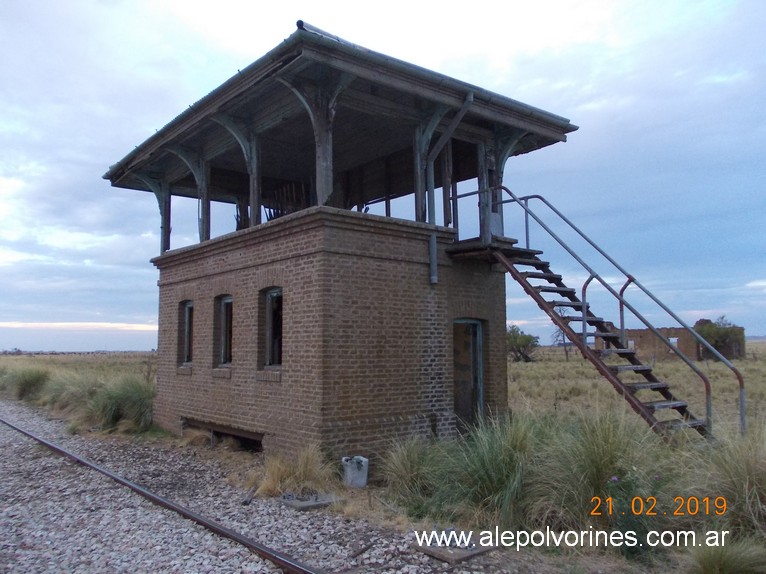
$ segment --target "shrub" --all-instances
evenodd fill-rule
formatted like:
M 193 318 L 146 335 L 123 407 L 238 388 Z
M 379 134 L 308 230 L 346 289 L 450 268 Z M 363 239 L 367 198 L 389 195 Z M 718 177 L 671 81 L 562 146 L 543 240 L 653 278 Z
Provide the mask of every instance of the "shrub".
M 725 357 L 730 359 L 735 358 L 743 358 L 745 351 L 745 340 L 744 329 L 735 325 L 727 320 L 724 316 L 720 316 L 715 322 L 708 319 L 701 319 L 695 323 L 694 328 L 709 344 Z M 700 345 L 699 354 L 700 359 L 713 357 L 713 354 Z
M 152 404 L 155 393 L 155 388 L 153 384 L 138 376 L 126 376 L 99 388 L 88 404 L 88 412 L 89 418 L 106 430 L 112 430 L 120 423 L 127 431 L 142 432 L 148 430 L 151 425 L 152 417 Z
M 20 400 L 31 401 L 38 399 L 50 376 L 47 370 L 35 368 L 27 368 L 13 372 L 8 376 L 9 382 L 14 391 L 16 398 Z
M 706 474 L 710 482 L 709 490 L 727 499 L 727 511 L 724 517 L 729 528 L 741 535 L 758 534 L 762 536 L 766 533 L 766 425 L 753 425 L 747 437 L 736 436 L 713 443 L 707 452 L 708 469 Z
M 528 462 L 533 449 L 534 423 L 529 417 L 484 418 L 467 433 L 448 451 L 443 463 L 442 479 L 435 497 L 446 507 L 452 507 L 454 515 L 463 517 L 472 522 L 495 523 L 504 528 L 520 524 L 517 509 L 525 481 Z
M 762 538 L 747 538 L 738 540 L 719 546 L 703 546 L 695 548 L 691 551 L 692 557 L 692 565 L 689 571 L 693 574 L 756 574 L 766 572 L 766 545 Z
M 85 413 L 86 406 L 104 386 L 103 382 L 97 378 L 69 373 L 56 373 L 48 382 L 40 398 L 40 404 L 81 418 Z
M 524 333 L 517 325 L 513 325 L 508 328 L 506 335 L 507 349 L 515 362 L 532 362 L 534 353 L 539 346 L 539 337 Z
M 434 453 L 438 450 L 432 442 L 422 438 L 413 437 L 401 442 L 393 443 L 381 462 L 381 473 L 394 497 L 405 500 L 411 497 L 429 496 L 433 491 L 435 476 L 435 458 Z
M 661 456 L 665 448 L 657 436 L 626 413 L 615 414 L 605 410 L 590 414 L 581 414 L 566 425 L 561 425 L 556 433 L 539 450 L 532 465 L 524 500 L 525 521 L 530 528 L 539 528 L 546 525 L 559 530 L 584 530 L 594 522 L 600 522 L 599 526 L 639 531 L 659 527 L 658 516 L 649 524 L 644 524 L 646 517 L 618 512 L 611 516 L 602 511 L 602 517 L 591 517 L 591 511 L 597 504 L 593 497 L 607 498 L 612 496 L 614 506 L 623 510 L 629 508 L 633 497 L 656 496 L 661 507 L 663 479 L 667 471 Z
M 429 507 L 430 498 L 433 494 L 440 475 L 439 461 L 441 449 L 438 443 L 421 438 L 413 437 L 402 441 L 393 443 L 382 459 L 381 464 L 381 473 L 388 486 L 390 496 L 398 503 L 404 505 L 411 516 L 416 517 L 422 517 L 433 511 Z
M 536 433 L 536 421 L 529 417 L 502 417 L 483 419 L 457 440 L 428 441 L 424 439 L 414 438 L 393 444 L 384 457 L 381 467 L 393 499 L 404 506 L 412 518 L 456 519 L 473 523 L 496 523 L 503 526 L 519 523 L 517 509 L 524 482 L 527 462 L 536 443 L 532 438 L 545 433 Z
M 0 391 L 2 391 L 6 390 L 7 381 L 8 369 L 5 365 L 0 365 Z

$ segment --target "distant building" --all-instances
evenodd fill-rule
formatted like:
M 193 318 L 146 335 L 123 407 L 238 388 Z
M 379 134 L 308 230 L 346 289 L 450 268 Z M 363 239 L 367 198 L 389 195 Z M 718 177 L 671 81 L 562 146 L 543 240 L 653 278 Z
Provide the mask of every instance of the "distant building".
M 375 455 L 394 438 L 414 435 L 446 437 L 484 413 L 507 410 L 505 331 L 505 275 L 489 255 L 491 248 L 513 253 L 515 240 L 505 237 L 499 189 L 507 159 L 559 142 L 577 128 L 566 119 L 488 91 L 348 43 L 299 23 L 299 29 L 280 45 L 201 99 L 109 169 L 105 176 L 114 186 L 155 193 L 161 213 L 161 255 L 152 260 L 159 270 L 159 358 L 155 421 L 176 433 L 189 424 L 260 441 L 267 451 L 295 452 L 313 441 L 333 453 Z M 198 202 L 199 244 L 171 250 L 171 203 L 177 197 L 192 198 Z M 232 231 L 216 238 L 211 238 L 211 204 L 231 206 Z M 461 237 L 461 209 L 478 204 L 478 237 Z M 456 183 L 474 179 L 481 192 L 462 198 Z M 406 196 L 411 219 L 396 214 Z M 365 212 L 378 205 L 380 216 Z
M 649 329 L 625 329 L 625 338 L 626 346 L 647 359 L 662 360 L 668 358 L 677 359 L 678 355 Z M 657 328 L 658 332 L 674 347 L 687 357 L 699 360 L 712 357 L 710 353 L 699 343 L 692 333 L 683 328 Z M 724 344 L 716 348 L 726 359 L 736 359 L 745 357 L 745 346 L 744 327 L 732 327 L 732 337 Z M 698 330 L 704 319 L 694 324 L 694 329 Z M 599 348 L 603 348 L 603 342 L 599 344 Z

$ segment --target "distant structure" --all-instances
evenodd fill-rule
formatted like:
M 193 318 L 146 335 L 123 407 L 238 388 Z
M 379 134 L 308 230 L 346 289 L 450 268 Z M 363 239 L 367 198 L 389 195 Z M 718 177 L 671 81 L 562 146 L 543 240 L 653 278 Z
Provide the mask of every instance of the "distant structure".
M 530 256 L 505 235 L 500 185 L 507 159 L 563 141 L 576 127 L 568 120 L 511 99 L 349 43 L 300 22 L 296 31 L 284 42 L 186 110 L 105 173 L 113 186 L 155 193 L 161 216 L 161 254 L 152 261 L 159 270 L 159 331 L 156 422 L 175 433 L 190 425 L 259 441 L 266 451 L 292 453 L 315 442 L 333 454 L 376 455 L 394 439 L 413 435 L 447 437 L 487 413 L 507 410 L 505 331 L 505 271 L 491 254 Z M 171 250 L 171 205 L 174 198 L 191 198 L 198 203 L 199 244 Z M 211 238 L 211 205 L 229 206 L 233 228 L 222 236 Z M 467 237 L 461 231 L 468 207 L 478 213 L 477 233 Z M 457 183 L 470 180 L 477 191 L 459 194 Z
M 656 360 L 673 359 L 679 359 L 678 355 L 658 338 L 648 329 L 625 329 L 625 339 L 628 348 L 645 357 Z M 665 338 L 683 355 L 701 360 L 713 357 L 699 342 L 692 333 L 683 328 L 669 328 L 665 327 L 655 329 Z M 715 344 L 715 349 L 728 359 L 739 359 L 745 357 L 745 343 L 744 328 L 734 326 L 729 328 L 732 335 L 720 344 Z M 712 321 L 703 319 L 694 324 L 694 328 L 697 332 L 701 326 Z

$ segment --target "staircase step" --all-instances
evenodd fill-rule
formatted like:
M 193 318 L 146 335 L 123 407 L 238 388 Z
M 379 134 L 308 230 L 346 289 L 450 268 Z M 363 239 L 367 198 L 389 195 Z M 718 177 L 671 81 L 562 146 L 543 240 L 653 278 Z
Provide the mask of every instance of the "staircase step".
M 559 300 L 554 301 L 548 301 L 547 303 L 552 307 L 569 307 L 575 309 L 582 309 L 583 303 L 579 301 Z M 586 304 L 586 307 L 589 307 L 589 304 Z
M 661 430 L 679 430 L 685 428 L 698 428 L 705 427 L 706 423 L 703 419 L 676 419 L 658 422 L 654 425 L 655 429 Z
M 689 404 L 687 402 L 678 400 L 659 400 L 657 401 L 652 401 L 643 403 L 646 407 L 652 410 L 667 409 L 676 409 L 685 407 Z
M 537 268 L 548 267 L 551 263 L 537 259 L 532 259 L 518 258 L 511 261 L 513 265 L 521 265 L 537 267 Z
M 620 335 L 618 333 L 610 332 L 598 331 L 593 332 L 586 332 L 586 337 L 596 337 L 606 339 L 619 339 Z
M 540 292 L 553 293 L 566 294 L 570 294 L 574 295 L 576 293 L 576 289 L 566 287 L 550 286 L 544 285 L 542 286 L 537 286 L 533 287 L 536 291 Z
M 552 282 L 562 281 L 562 277 L 563 276 L 551 273 L 535 272 L 522 272 L 521 274 L 524 278 L 529 279 L 535 279 L 546 280 Z
M 607 365 L 611 370 L 615 372 L 626 372 L 630 371 L 635 372 L 652 372 L 652 367 L 648 365 Z
M 625 386 L 634 391 L 645 390 L 660 390 L 669 388 L 669 384 L 665 382 L 648 382 L 642 382 L 624 383 Z
M 584 320 L 588 323 L 605 323 L 605 318 L 587 316 Z M 571 321 L 583 321 L 582 315 L 573 315 L 571 316 L 564 316 L 560 319 Z M 619 334 L 615 334 L 616 337 L 619 338 Z
M 612 355 L 624 356 L 629 355 L 635 355 L 635 351 L 630 349 L 609 348 L 603 349 L 598 351 L 598 354 L 603 357 L 606 357 Z

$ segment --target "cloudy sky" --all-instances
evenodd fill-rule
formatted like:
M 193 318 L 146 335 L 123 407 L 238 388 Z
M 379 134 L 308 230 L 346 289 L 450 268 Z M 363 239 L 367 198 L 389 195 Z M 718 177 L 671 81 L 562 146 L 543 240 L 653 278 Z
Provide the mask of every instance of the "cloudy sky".
M 633 274 L 689 322 L 724 315 L 752 335 L 766 335 L 766 64 L 766 1 L 602 0 L 476 3 L 447 10 L 443 4 L 393 1 L 367 5 L 357 2 L 286 2 L 158 0 L 1 0 L 0 15 L 0 349 L 50 350 L 149 349 L 156 346 L 157 272 L 148 260 L 159 252 L 159 213 L 153 195 L 111 188 L 100 176 L 114 163 L 184 109 L 293 33 L 298 18 L 367 48 L 406 60 L 562 115 L 581 127 L 564 143 L 508 161 L 505 184 L 521 194 L 541 193 L 557 205 Z M 552 331 L 547 319 L 509 283 L 508 320 L 548 342 Z M 193 241 L 194 217 L 178 222 L 174 203 L 174 246 Z M 521 236 L 510 212 L 506 231 Z M 567 262 L 553 266 L 570 272 Z M 657 317 L 659 327 L 671 323 Z

